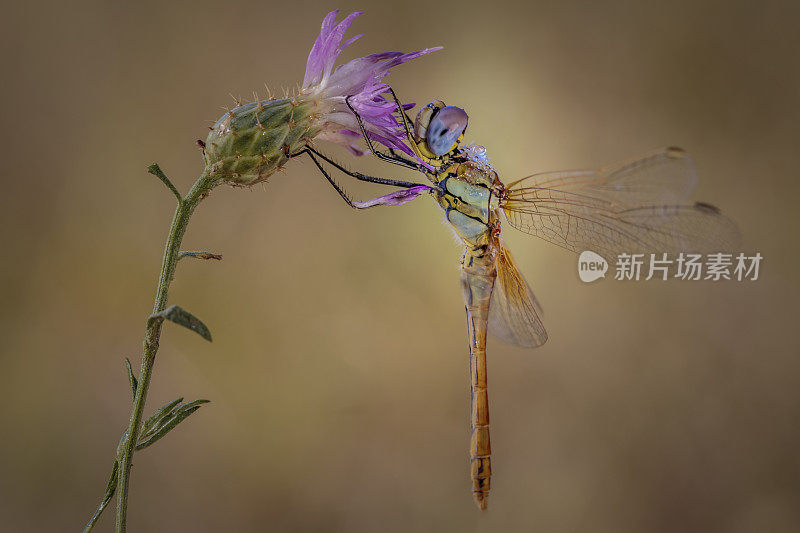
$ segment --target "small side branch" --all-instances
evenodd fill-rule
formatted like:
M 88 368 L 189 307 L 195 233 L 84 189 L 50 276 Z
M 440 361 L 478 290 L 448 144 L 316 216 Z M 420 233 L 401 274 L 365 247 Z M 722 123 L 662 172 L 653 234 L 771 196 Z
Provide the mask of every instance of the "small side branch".
M 176 197 L 178 201 L 179 205 L 183 202 L 183 198 L 175 186 L 171 182 L 158 165 L 159 164 L 154 163 L 148 167 L 148 172 L 153 175 L 159 178 L 170 190 Z
M 103 497 L 98 507 L 83 530 L 83 533 L 90 533 L 104 511 L 112 499 L 115 493 L 117 484 L 119 464 L 116 459 Z
M 178 260 L 179 260 L 185 257 L 188 257 L 205 260 L 222 260 L 222 255 L 209 252 L 205 251 L 180 251 L 178 255 Z
M 132 394 L 135 400 L 136 390 L 138 386 L 138 380 L 134 375 L 132 367 L 129 359 L 125 357 L 125 363 L 128 377 L 132 390 Z

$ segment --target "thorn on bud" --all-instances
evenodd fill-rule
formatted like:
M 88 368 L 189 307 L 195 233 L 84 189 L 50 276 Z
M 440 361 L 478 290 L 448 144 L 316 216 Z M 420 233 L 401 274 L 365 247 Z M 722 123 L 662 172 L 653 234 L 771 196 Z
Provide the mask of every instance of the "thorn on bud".
M 201 149 L 205 150 L 206 144 L 203 140 L 197 138 L 196 143 Z

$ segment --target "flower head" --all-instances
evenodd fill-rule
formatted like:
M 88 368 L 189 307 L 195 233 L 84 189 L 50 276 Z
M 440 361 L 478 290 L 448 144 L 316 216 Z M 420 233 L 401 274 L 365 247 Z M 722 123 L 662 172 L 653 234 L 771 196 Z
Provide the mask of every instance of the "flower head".
M 331 141 L 346 146 L 356 155 L 364 153 L 355 145 L 362 137 L 356 117 L 347 105 L 348 101 L 361 118 L 370 138 L 390 148 L 397 149 L 413 156 L 413 152 L 407 144 L 404 127 L 393 115 L 398 105 L 384 96 L 390 87 L 381 81 L 393 67 L 438 49 L 432 48 L 409 53 L 385 52 L 358 58 L 334 68 L 334 64 L 343 50 L 363 35 L 358 35 L 345 41 L 344 34 L 359 13 L 353 13 L 336 24 L 337 10 L 324 17 L 320 33 L 309 54 L 302 89 L 293 97 L 263 100 L 238 105 L 219 118 L 212 128 L 204 144 L 205 163 L 211 174 L 232 185 L 250 185 L 264 181 L 315 139 Z M 415 106 L 407 103 L 405 109 Z
M 402 124 L 392 115 L 397 109 L 395 102 L 384 97 L 390 87 L 382 81 L 391 68 L 442 48 L 436 47 L 408 53 L 394 52 L 377 53 L 355 59 L 333 69 L 338 57 L 345 48 L 365 34 L 359 34 L 343 42 L 344 35 L 360 12 L 351 13 L 336 25 L 335 20 L 339 10 L 329 12 L 323 21 L 320 33 L 309 55 L 301 94 L 316 100 L 322 108 L 322 114 L 325 125 L 318 138 L 344 145 L 357 155 L 364 153 L 354 143 L 362 136 L 356 118 L 347 106 L 346 97 L 362 119 L 370 138 L 390 148 L 398 149 L 413 156 L 413 152 L 405 143 L 406 136 Z M 414 107 L 413 103 L 403 105 L 404 109 Z

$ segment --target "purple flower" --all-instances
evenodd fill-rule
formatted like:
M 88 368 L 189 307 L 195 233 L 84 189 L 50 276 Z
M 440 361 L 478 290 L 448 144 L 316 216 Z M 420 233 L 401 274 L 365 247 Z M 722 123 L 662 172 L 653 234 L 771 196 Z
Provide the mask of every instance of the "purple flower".
M 334 69 L 334 63 L 345 48 L 365 34 L 359 34 L 343 42 L 345 33 L 360 12 L 351 13 L 336 25 L 335 21 L 338 9 L 327 14 L 322 24 L 320 33 L 309 54 L 301 95 L 316 100 L 323 128 L 317 138 L 346 146 L 357 156 L 365 153 L 354 144 L 362 137 L 356 118 L 347 106 L 346 99 L 350 95 L 350 103 L 362 119 L 370 138 L 390 148 L 398 149 L 414 157 L 413 151 L 407 146 L 405 132 L 401 123 L 391 114 L 398 108 L 394 101 L 385 97 L 390 87 L 381 81 L 389 72 L 391 68 L 441 48 L 435 47 L 408 53 L 392 52 L 377 53 L 355 59 Z M 413 103 L 403 104 L 404 110 L 413 107 Z
M 365 208 L 379 205 L 396 206 L 402 205 L 415 199 L 424 193 L 436 190 L 431 186 L 421 185 L 405 189 L 401 189 L 388 194 L 384 195 L 362 202 L 355 202 L 355 205 L 360 208 Z

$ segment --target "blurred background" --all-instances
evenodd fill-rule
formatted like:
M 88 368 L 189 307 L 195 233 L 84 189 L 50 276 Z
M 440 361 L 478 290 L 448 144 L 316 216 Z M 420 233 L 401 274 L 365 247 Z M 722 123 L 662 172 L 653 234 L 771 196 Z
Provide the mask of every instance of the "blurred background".
M 306 160 L 293 162 L 262 189 L 218 189 L 196 212 L 183 247 L 223 253 L 223 262 L 183 261 L 170 298 L 201 317 L 215 334 L 211 345 L 186 329 L 165 327 L 147 411 L 177 396 L 213 400 L 166 439 L 135 456 L 130 507 L 130 531 L 545 531 L 549 532 L 796 531 L 800 528 L 800 344 L 797 333 L 798 192 L 800 9 L 797 2 L 460 2 L 193 2 L 51 2 L 6 4 L 0 25 L 3 56 L 0 219 L 2 295 L 0 302 L 0 516 L 7 531 L 79 531 L 100 499 L 131 405 L 123 357 L 138 365 L 145 318 L 149 315 L 174 197 L 145 168 L 156 160 L 182 191 L 187 189 L 202 169 L 196 142 L 233 98 L 297 85 L 325 12 L 365 10 L 349 34 L 367 32 L 341 59 L 377 52 L 443 45 L 444 50 L 397 69 L 388 79 L 403 100 L 424 103 L 437 98 L 467 108 L 472 118 L 467 140 L 484 144 L 506 183 L 536 171 L 599 166 L 674 144 L 694 154 L 700 178 L 696 199 L 716 203 L 742 227 L 743 251 L 765 256 L 757 282 L 579 282 L 571 253 L 508 228 L 505 238 L 545 308 L 550 341 L 534 353 L 489 340 L 489 364 L 494 478 L 488 513 L 473 508 L 468 473 L 468 353 L 457 267 L 460 251 L 432 201 L 360 212 L 349 210 Z M 366 173 L 409 179 L 414 175 L 364 158 L 346 163 Z M 360 200 L 389 191 L 383 187 L 346 183 Z M 95 530 L 113 529 L 113 504 Z

